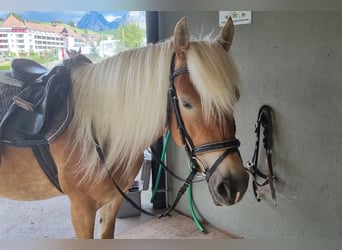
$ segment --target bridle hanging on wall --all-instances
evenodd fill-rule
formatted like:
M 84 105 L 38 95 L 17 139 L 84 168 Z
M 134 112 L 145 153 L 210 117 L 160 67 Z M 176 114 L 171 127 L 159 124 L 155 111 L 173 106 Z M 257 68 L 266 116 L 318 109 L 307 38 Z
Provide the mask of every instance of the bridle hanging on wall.
M 273 172 L 272 157 L 272 122 L 271 109 L 268 105 L 264 105 L 259 109 L 257 121 L 255 125 L 255 132 L 257 138 L 253 155 L 252 160 L 247 162 L 247 171 L 251 174 L 252 178 L 253 190 L 255 197 L 257 201 L 261 201 L 261 194 L 263 186 L 269 185 L 273 202 L 276 207 L 276 196 L 275 192 L 274 183 L 276 179 Z M 266 160 L 265 169 L 266 173 L 263 173 L 258 166 L 260 136 L 261 126 L 263 129 L 263 142 L 265 150 L 266 156 Z M 258 178 L 264 179 L 262 183 L 258 182 Z

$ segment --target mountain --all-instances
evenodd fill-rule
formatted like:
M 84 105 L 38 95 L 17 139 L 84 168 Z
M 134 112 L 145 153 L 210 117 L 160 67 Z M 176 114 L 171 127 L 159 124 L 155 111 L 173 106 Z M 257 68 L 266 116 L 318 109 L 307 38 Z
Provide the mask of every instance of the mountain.
M 126 12 L 112 13 L 110 16 L 113 21 L 107 21 L 103 14 L 100 13 L 95 11 L 91 11 L 82 16 L 82 17 L 78 23 L 77 22 L 77 27 L 83 29 L 89 29 L 97 32 L 103 30 L 116 29 L 122 23 L 127 22 L 128 12 Z
M 83 11 L 17 11 L 19 12 L 14 12 L 17 14 L 25 20 L 36 21 L 41 22 L 62 21 L 60 22 L 67 23 L 72 21 L 75 23 L 87 12 Z M 8 16 L 8 14 L 10 13 L 1 11 L 0 13 L 0 17 L 4 19 Z
M 145 11 L 100 11 L 102 12 L 92 11 L 88 12 L 82 11 L 20 11 L 15 13 L 25 20 L 44 22 L 59 21 L 64 23 L 68 23 L 71 21 L 77 24 L 77 27 L 83 29 L 89 29 L 97 32 L 103 30 L 116 29 L 120 24 L 128 22 L 134 22 L 139 24 L 143 29 L 145 25 Z M 0 18 L 4 19 L 8 17 L 9 12 L 0 11 Z
M 82 16 L 82 18 L 78 21 L 77 26 L 78 28 L 83 29 L 89 29 L 94 31 L 98 31 L 105 30 L 109 29 L 109 24 L 107 20 L 105 19 L 103 15 L 97 12 L 93 11 L 91 11 Z

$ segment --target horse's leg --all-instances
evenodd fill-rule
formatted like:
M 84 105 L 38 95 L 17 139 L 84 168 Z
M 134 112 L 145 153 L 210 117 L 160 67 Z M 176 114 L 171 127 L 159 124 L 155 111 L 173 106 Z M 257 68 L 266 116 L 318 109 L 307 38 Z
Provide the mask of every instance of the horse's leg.
M 58 175 L 61 187 L 70 200 L 71 216 L 73 227 L 77 238 L 82 239 L 90 239 L 94 238 L 94 230 L 96 211 L 99 206 L 96 200 L 89 192 L 89 184 L 87 183 L 80 184 L 79 182 L 84 170 L 78 166 L 79 153 L 76 149 L 71 156 L 70 154 L 70 149 L 68 152 L 66 145 L 69 145 L 68 132 L 67 130 L 66 132 L 50 145 L 50 149 L 53 154 L 55 162 L 58 167 Z
M 99 236 L 100 239 L 110 239 L 114 238 L 115 227 L 116 217 L 120 207 L 123 200 L 121 196 L 120 198 L 113 200 L 110 202 L 106 204 L 99 209 L 99 214 L 100 216 L 99 221 L 100 225 Z
M 111 178 L 115 179 L 123 191 L 127 191 L 129 186 L 133 183 L 134 179 L 138 172 L 142 162 L 143 158 L 138 159 L 135 165 L 131 169 L 130 176 L 124 179 L 122 178 L 120 173 L 110 178 L 107 178 L 92 187 L 92 183 L 79 183 L 80 178 L 84 175 L 84 170 L 78 166 L 79 159 L 79 155 L 77 151 L 74 151 L 72 157 L 69 158 L 68 163 L 68 167 L 65 166 L 65 158 L 69 157 L 66 151 L 60 149 L 64 149 L 66 134 L 64 140 L 60 139 L 54 143 L 51 144 L 51 148 L 54 152 L 55 160 L 58 167 L 59 165 L 59 172 L 60 182 L 64 192 L 69 198 L 71 206 L 71 213 L 73 225 L 77 238 L 94 238 L 94 231 L 96 211 L 107 203 L 111 203 L 113 205 L 106 205 L 100 212 L 102 218 L 100 238 L 114 238 L 114 233 L 115 219 L 118 211 L 123 199 L 120 194 L 115 191 Z
M 100 221 L 100 227 L 99 236 L 101 239 L 105 239 L 112 238 L 114 237 L 116 217 L 122 203 L 124 199 L 119 192 L 117 192 L 113 199 L 109 202 L 104 205 L 99 209 Z M 127 179 L 126 183 L 117 183 L 122 187 L 127 187 L 123 189 L 123 191 L 127 190 L 133 182 L 139 171 L 143 159 L 141 158 L 142 159 L 138 159 L 131 171 L 131 175 Z M 120 178 L 114 176 L 113 178 L 119 179 Z
M 76 238 L 79 239 L 92 239 L 94 236 L 94 228 L 95 224 L 96 208 L 92 205 L 91 201 L 88 201 L 76 199 L 70 199 L 71 207 L 71 214 L 73 226 L 76 234 Z

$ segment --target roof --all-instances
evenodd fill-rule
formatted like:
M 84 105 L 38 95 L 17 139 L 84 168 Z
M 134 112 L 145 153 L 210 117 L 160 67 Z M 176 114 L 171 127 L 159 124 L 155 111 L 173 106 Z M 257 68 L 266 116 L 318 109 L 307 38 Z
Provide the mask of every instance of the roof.
M 78 34 L 72 30 L 65 29 L 67 28 L 63 26 L 57 26 L 52 24 L 47 24 L 39 23 L 28 21 L 24 21 L 20 20 L 13 15 L 10 15 L 3 23 L 0 27 L 13 28 L 23 28 L 31 30 L 46 32 L 49 32 L 61 34 L 67 31 L 68 34 L 73 37 L 80 37 L 82 36 Z
M 11 15 L 3 22 L 2 27 L 14 27 L 18 28 L 21 27 L 25 27 L 25 26 L 24 22 L 18 19 L 13 15 Z

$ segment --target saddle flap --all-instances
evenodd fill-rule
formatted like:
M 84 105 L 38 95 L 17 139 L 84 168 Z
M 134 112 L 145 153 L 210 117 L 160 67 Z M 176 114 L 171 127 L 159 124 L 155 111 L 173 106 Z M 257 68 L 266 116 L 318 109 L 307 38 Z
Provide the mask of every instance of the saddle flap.
M 27 110 L 19 107 L 17 111 L 11 117 L 10 122 L 15 130 L 27 135 L 34 135 L 40 132 L 42 127 L 43 127 L 44 121 L 44 115 L 41 113 L 36 112 Z

